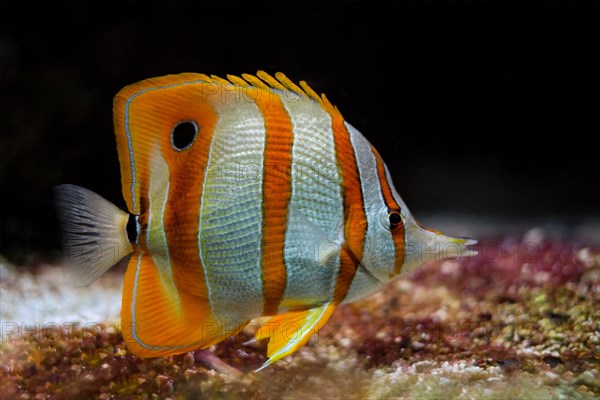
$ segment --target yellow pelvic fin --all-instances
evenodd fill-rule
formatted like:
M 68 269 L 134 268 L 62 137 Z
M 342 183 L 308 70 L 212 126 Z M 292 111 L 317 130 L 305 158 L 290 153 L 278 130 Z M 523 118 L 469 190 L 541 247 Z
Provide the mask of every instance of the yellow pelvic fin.
M 164 281 L 152 257 L 147 253 L 142 252 L 130 259 L 124 282 L 121 316 L 123 337 L 130 351 L 138 357 L 152 357 L 173 355 L 211 346 L 236 333 L 241 327 L 224 327 L 216 323 L 210 314 L 208 300 L 192 294 L 182 293 L 180 288 L 173 290 L 173 286 Z
M 319 331 L 329 319 L 335 309 L 335 305 L 331 303 L 326 303 L 324 305 L 306 310 L 300 310 L 290 311 L 283 314 L 272 317 L 258 330 L 255 336 L 256 340 L 269 338 L 269 342 L 267 352 L 269 359 L 256 371 L 259 371 L 278 360 L 296 351 L 308 342 L 311 336 Z

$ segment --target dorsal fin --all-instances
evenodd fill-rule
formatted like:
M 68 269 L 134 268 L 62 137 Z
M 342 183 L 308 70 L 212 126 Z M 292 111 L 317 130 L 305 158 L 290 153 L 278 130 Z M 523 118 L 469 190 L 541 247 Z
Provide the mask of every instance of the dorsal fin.
M 278 72 L 273 76 L 259 69 L 256 75 L 252 75 L 244 73 L 241 77 L 234 75 L 227 75 L 227 80 L 211 74 L 210 81 L 216 83 L 230 83 L 242 87 L 254 87 L 260 89 L 273 89 L 291 92 L 302 97 L 311 99 L 319 104 L 325 109 L 338 111 L 336 107 L 332 105 L 324 94 L 319 95 L 304 81 L 299 81 L 299 86 L 289 79 L 284 73 Z
M 227 79 L 218 76 L 193 73 L 184 73 L 176 75 L 169 75 L 147 79 L 136 84 L 131 85 L 126 88 L 128 93 L 124 91 L 120 93 L 123 97 L 127 95 L 139 91 L 141 87 L 164 85 L 180 82 L 184 78 L 191 80 L 202 80 L 208 83 L 227 84 L 231 84 L 241 87 L 252 87 L 264 90 L 273 89 L 291 92 L 305 98 L 309 98 L 318 103 L 326 109 L 338 112 L 337 107 L 333 106 L 324 94 L 319 95 L 304 81 L 299 81 L 299 86 L 289 79 L 284 73 L 278 72 L 273 76 L 261 70 L 254 75 L 244 73 L 239 76 L 227 74 Z

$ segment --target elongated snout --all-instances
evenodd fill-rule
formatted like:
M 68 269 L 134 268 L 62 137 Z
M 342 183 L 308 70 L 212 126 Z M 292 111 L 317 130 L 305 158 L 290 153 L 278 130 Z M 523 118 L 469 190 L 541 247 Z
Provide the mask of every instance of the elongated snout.
M 445 235 L 437 231 L 425 228 L 413 220 L 407 224 L 405 249 L 406 255 L 403 273 L 412 271 L 428 261 L 437 261 L 448 258 L 465 257 L 475 256 L 478 252 L 468 247 L 478 243 L 475 239 L 455 237 Z

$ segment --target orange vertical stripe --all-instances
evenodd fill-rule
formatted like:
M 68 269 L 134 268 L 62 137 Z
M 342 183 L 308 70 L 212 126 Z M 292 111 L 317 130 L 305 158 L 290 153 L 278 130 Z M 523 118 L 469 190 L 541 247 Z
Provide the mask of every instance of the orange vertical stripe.
M 344 299 L 354 278 L 357 268 L 363 257 L 363 250 L 367 228 L 367 220 L 364 207 L 362 190 L 359 171 L 353 146 L 350 139 L 350 135 L 344 123 L 344 119 L 339 112 L 331 107 L 325 107 L 332 119 L 332 126 L 338 169 L 340 175 L 344 210 L 344 228 L 345 242 L 340 255 L 340 268 L 337 279 L 334 294 L 334 303 L 339 303 Z
M 187 318 L 200 322 L 210 320 L 211 314 L 208 290 L 198 242 L 201 198 L 205 175 L 205 171 L 208 166 L 209 153 L 218 117 L 216 112 L 207 101 L 204 93 L 198 92 L 197 96 L 189 95 L 189 89 L 182 88 L 182 97 L 178 98 L 171 122 L 164 127 L 168 133 L 178 121 L 191 120 L 196 122 L 199 128 L 195 141 L 189 149 L 182 151 L 175 151 L 171 144 L 170 135 L 165 135 L 162 143 L 163 155 L 170 169 L 170 184 L 164 219 L 164 227 L 169 249 L 174 279 L 181 297 L 181 303 L 184 307 Z M 193 179 L 189 178 L 193 172 Z
M 263 185 L 262 253 L 262 269 L 264 302 L 263 315 L 272 315 L 276 314 L 283 297 L 287 281 L 287 274 L 284 255 L 289 203 L 292 189 L 291 178 L 293 135 L 292 122 L 279 97 L 272 92 L 260 89 L 254 89 L 250 95 L 255 98 L 257 104 L 264 118 L 266 134 L 264 156 Z
M 394 199 L 392 191 L 388 181 L 386 171 L 382 159 L 375 149 L 372 146 L 372 150 L 375 156 L 377 165 L 377 169 L 382 195 L 389 211 L 395 210 L 399 212 L 400 208 Z M 400 224 L 391 232 L 395 247 L 395 258 L 394 271 L 393 275 L 398 275 L 401 271 L 402 266 L 404 262 L 405 252 L 404 224 Z
M 134 137 L 134 147 L 138 171 L 137 175 L 140 179 L 140 209 L 142 213 L 139 219 L 141 229 L 139 243 L 145 246 L 145 235 L 148 213 L 148 182 L 150 174 L 165 173 L 151 164 L 151 153 L 159 149 L 169 168 L 169 187 L 168 200 L 165 208 L 164 227 L 168 245 L 173 276 L 180 297 L 183 315 L 191 321 L 203 322 L 211 318 L 208 290 L 199 254 L 198 241 L 200 202 L 205 170 L 208 160 L 208 154 L 218 116 L 207 100 L 206 93 L 211 93 L 212 88 L 206 88 L 207 84 L 201 83 L 189 84 L 189 77 L 183 76 L 165 77 L 165 86 L 151 80 L 138 84 L 138 91 L 146 89 L 131 105 L 129 123 L 131 132 Z M 171 142 L 171 130 L 180 122 L 186 120 L 195 121 L 199 127 L 195 142 L 186 150 L 178 151 L 173 148 Z M 195 179 L 188 178 L 193 170 Z

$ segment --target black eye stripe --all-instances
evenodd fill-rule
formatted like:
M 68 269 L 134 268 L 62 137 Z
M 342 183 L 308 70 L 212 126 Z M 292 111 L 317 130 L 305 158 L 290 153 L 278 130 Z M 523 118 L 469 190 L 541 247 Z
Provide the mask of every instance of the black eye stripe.
M 174 149 L 178 151 L 184 150 L 191 146 L 195 139 L 197 135 L 199 129 L 197 123 L 193 121 L 181 121 L 172 128 L 171 135 L 171 142 Z

